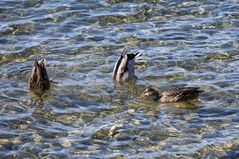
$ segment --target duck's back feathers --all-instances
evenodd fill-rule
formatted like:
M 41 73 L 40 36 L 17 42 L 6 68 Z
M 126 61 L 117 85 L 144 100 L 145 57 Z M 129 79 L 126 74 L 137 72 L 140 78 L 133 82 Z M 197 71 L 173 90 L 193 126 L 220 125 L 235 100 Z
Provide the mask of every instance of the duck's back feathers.
M 40 59 L 42 60 L 36 61 L 35 62 L 33 66 L 31 74 L 29 78 L 29 86 L 30 90 L 35 91 L 42 91 L 46 90 L 50 88 L 50 83 L 47 73 L 45 65 L 45 63 L 44 59 Z
M 199 93 L 203 92 L 200 89 L 199 91 L 199 87 L 176 87 L 178 88 L 174 88 L 163 91 L 161 95 L 160 102 L 174 102 L 185 101 L 193 99 L 197 97 L 198 97 Z

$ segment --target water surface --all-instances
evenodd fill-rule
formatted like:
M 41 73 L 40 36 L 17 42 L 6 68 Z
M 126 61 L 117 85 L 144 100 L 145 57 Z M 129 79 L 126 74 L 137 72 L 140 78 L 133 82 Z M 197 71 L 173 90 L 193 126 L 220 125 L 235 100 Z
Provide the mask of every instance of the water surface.
M 0 158 L 216 158 L 234 158 L 239 157 L 239 69 L 239 28 L 239 4 L 237 0 L 229 0 L 225 1 L 209 0 L 190 1 L 172 0 L 145 1 L 141 0 L 128 1 L 120 0 L 56 0 L 52 1 L 42 0 L 1 0 L 0 5 L 0 152 Z M 160 90 L 179 85 L 200 86 L 205 92 L 195 101 L 189 103 L 163 104 L 136 98 L 143 92 L 146 87 L 151 86 Z M 44 56 L 47 61 L 48 73 L 51 79 L 60 82 L 54 86 L 45 94 L 43 102 L 28 102 L 37 99 L 29 92 L 27 83 L 33 62 L 38 56 Z M 112 82 L 111 76 L 114 64 L 126 45 L 130 51 L 139 51 L 143 54 L 136 62 L 137 81 L 129 81 L 123 84 L 116 84 Z

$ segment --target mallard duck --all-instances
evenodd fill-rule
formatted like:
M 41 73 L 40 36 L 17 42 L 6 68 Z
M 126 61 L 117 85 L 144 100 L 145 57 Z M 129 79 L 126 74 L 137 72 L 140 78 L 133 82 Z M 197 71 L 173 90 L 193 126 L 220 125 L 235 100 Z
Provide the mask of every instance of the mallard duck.
M 43 58 L 42 58 L 38 61 L 36 60 L 33 66 L 31 74 L 29 78 L 29 86 L 30 90 L 35 91 L 42 91 L 46 90 L 50 88 L 50 81 L 47 74 L 45 59 Z
M 127 49 L 125 48 L 122 53 L 118 60 L 117 61 L 114 67 L 113 74 L 112 76 L 113 80 L 118 81 L 124 81 L 131 78 L 137 78 L 135 74 L 135 67 L 134 69 L 135 57 L 136 57 L 140 54 L 139 52 L 131 53 L 133 54 L 128 54 Z
M 165 90 L 161 93 L 160 93 L 156 90 L 152 88 L 147 88 L 144 92 L 140 97 L 141 98 L 146 98 L 146 97 L 151 99 L 155 101 L 158 101 L 162 103 L 179 102 L 186 101 L 194 99 L 199 96 L 200 93 L 204 91 L 200 90 L 199 91 L 199 87 L 177 87 L 173 88 Z

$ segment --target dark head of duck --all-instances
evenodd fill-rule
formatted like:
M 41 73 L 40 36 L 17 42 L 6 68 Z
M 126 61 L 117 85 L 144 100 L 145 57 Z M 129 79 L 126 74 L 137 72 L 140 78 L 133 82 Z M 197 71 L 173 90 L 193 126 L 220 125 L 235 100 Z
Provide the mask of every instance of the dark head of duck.
M 156 101 L 158 101 L 159 100 L 161 96 L 160 96 L 158 91 L 152 88 L 147 88 L 144 92 L 140 97 L 141 98 L 145 98 L 150 99 Z
M 136 77 L 135 74 L 135 70 L 134 66 L 135 62 L 135 57 L 140 53 L 138 52 L 134 52 L 136 53 L 128 54 L 127 55 L 128 58 L 126 66 L 124 69 L 124 73 L 127 74 L 127 77 L 124 77 L 127 79 Z
M 43 58 L 41 58 L 41 59 L 37 61 L 37 59 L 35 62 L 33 66 L 31 74 L 29 80 L 29 86 L 30 90 L 37 91 L 42 91 L 46 90 L 50 88 L 50 82 L 47 74 L 46 65 L 46 60 Z

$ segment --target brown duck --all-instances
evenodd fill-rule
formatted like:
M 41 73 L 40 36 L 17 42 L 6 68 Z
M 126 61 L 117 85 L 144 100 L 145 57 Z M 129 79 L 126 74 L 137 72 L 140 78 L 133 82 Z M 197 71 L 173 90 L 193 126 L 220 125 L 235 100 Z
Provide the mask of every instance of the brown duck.
M 146 98 L 146 97 L 151 99 L 155 101 L 158 101 L 162 103 L 179 102 L 186 101 L 194 99 L 199 96 L 200 93 L 203 92 L 203 91 L 198 88 L 200 87 L 176 87 L 174 88 L 165 90 L 161 93 L 160 93 L 156 90 L 152 88 L 147 88 L 141 96 L 140 98 Z
M 43 58 L 42 58 L 38 61 L 36 60 L 33 66 L 31 74 L 29 80 L 29 86 L 30 90 L 39 92 L 44 91 L 50 88 L 50 81 L 47 74 L 45 59 Z

